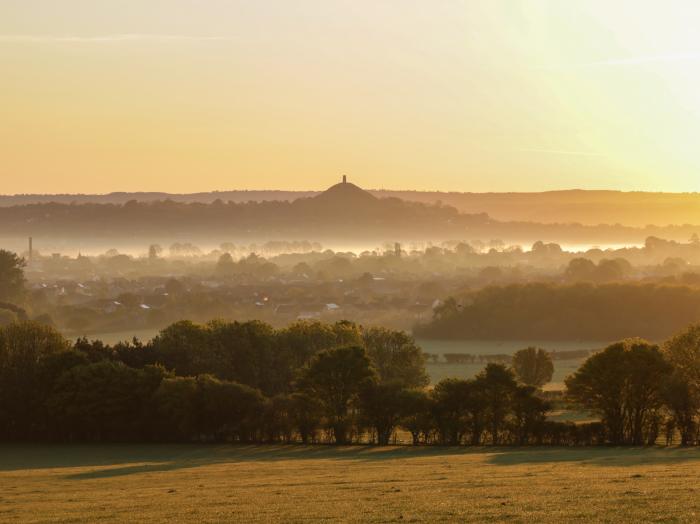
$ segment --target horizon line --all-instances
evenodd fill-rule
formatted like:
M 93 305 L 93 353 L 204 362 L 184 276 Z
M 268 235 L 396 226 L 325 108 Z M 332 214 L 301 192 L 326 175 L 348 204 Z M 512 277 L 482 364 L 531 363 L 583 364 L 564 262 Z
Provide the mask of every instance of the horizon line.
M 115 195 L 135 195 L 139 194 L 173 196 L 188 196 L 223 193 L 242 193 L 251 192 L 272 193 L 276 192 L 283 193 L 322 193 L 329 189 L 272 189 L 250 188 L 241 188 L 237 189 L 219 189 L 183 192 L 175 192 L 152 190 L 135 190 L 131 191 L 119 190 L 104 192 L 97 192 L 75 193 L 71 192 L 57 193 L 0 193 L 0 198 L 43 197 L 105 197 Z M 431 189 L 402 189 L 380 188 L 363 188 L 359 186 L 363 190 L 369 192 L 410 193 L 466 194 L 482 195 L 499 194 L 535 194 L 573 192 L 645 193 L 650 194 L 683 195 L 695 195 L 700 194 L 700 190 L 692 191 L 672 191 L 656 190 L 588 188 L 575 187 L 534 191 L 514 190 L 492 191 L 470 191 Z

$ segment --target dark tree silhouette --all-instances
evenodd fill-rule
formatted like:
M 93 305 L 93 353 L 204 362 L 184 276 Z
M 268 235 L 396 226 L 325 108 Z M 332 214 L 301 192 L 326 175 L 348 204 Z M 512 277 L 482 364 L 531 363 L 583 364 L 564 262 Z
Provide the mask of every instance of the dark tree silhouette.
M 608 440 L 614 444 L 629 444 L 640 445 L 645 443 L 645 431 L 648 431 L 662 403 L 662 387 L 670 375 L 671 369 L 657 346 L 639 339 L 629 339 L 611 345 L 588 359 L 575 374 L 566 379 L 567 393 L 570 398 L 600 416 L 607 432 Z
M 388 445 L 393 434 L 400 421 L 404 417 L 411 398 L 411 392 L 405 389 L 401 383 L 380 383 L 370 382 L 366 388 L 360 393 L 360 406 L 363 421 L 375 432 L 378 445 Z
M 529 347 L 515 353 L 512 360 L 512 367 L 518 380 L 524 384 L 530 386 L 541 387 L 545 384 L 551 381 L 554 369 L 551 355 L 546 351 L 539 348 Z
M 24 292 L 24 283 L 25 285 L 24 273 L 25 261 L 14 253 L 4 250 L 0 250 L 0 302 L 16 303 L 22 299 Z
M 344 444 L 348 442 L 348 435 L 351 425 L 352 410 L 356 407 L 360 392 L 377 378 L 364 348 L 356 346 L 351 346 L 324 351 L 315 356 L 305 373 L 303 380 L 304 389 L 320 400 L 323 406 L 328 425 L 333 432 L 336 444 Z
M 406 388 L 427 386 L 429 380 L 425 370 L 425 357 L 422 350 L 415 342 L 413 338 L 404 332 L 375 327 L 365 330 L 361 335 L 368 354 L 379 376 L 380 381 L 387 383 L 397 383 Z

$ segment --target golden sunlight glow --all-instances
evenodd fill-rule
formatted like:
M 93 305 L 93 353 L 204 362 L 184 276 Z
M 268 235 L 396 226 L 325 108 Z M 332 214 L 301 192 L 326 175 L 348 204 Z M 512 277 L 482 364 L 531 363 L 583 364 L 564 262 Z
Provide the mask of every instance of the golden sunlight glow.
M 0 6 L 0 98 L 3 108 L 0 124 L 0 192 L 103 192 L 119 190 L 194 191 L 241 188 L 319 189 L 329 185 L 343 171 L 361 186 L 470 191 L 536 190 L 578 187 L 683 191 L 700 191 L 700 147 L 700 4 L 691 0 L 661 2 L 569 0 L 417 2 L 324 1 L 274 2 L 172 0 L 168 2 L 64 0 L 5 0 Z

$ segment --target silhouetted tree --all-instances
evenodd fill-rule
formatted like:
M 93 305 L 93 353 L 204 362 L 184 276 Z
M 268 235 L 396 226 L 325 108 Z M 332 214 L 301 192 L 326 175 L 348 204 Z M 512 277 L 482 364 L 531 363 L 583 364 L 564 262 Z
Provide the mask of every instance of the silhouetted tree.
M 158 356 L 159 361 L 168 369 L 182 376 L 194 376 L 209 371 L 211 353 L 210 334 L 206 327 L 194 323 L 190 321 L 181 321 L 173 324 L 164 329 L 153 339 L 152 345 Z
M 295 404 L 294 400 L 291 396 L 282 394 L 268 399 L 265 405 L 263 417 L 264 437 L 269 442 L 275 442 L 282 441 L 286 443 L 292 442 L 296 425 L 295 414 Z
M 434 431 L 433 401 L 426 391 L 419 389 L 406 390 L 404 401 L 403 413 L 400 425 L 412 434 L 412 445 L 418 445 L 422 436 L 426 444 L 429 436 Z
M 61 433 L 69 440 L 84 440 L 95 441 L 132 439 L 141 436 L 144 423 L 144 400 L 149 399 L 160 384 L 164 374 L 162 368 L 152 368 L 141 370 L 130 368 L 119 362 L 103 361 L 95 363 L 73 367 L 67 371 L 58 379 L 48 400 L 48 405 L 54 433 Z
M 41 376 L 40 369 L 42 362 L 50 356 L 69 350 L 70 344 L 53 328 L 27 321 L 0 327 L 0 435 L 19 438 L 30 436 L 37 421 L 35 420 L 41 412 Z
M 196 391 L 198 412 L 194 415 L 199 418 L 198 428 L 207 438 L 222 441 L 228 437 L 241 442 L 252 442 L 257 440 L 263 422 L 265 404 L 263 396 L 260 391 L 244 385 L 233 382 L 220 380 L 210 375 L 199 375 L 196 380 L 197 387 Z
M 236 267 L 233 258 L 230 253 L 226 252 L 219 257 L 216 267 L 216 273 L 221 276 L 229 276 L 235 273 Z
M 698 418 L 700 414 L 700 391 L 689 381 L 685 375 L 676 371 L 667 379 L 662 388 L 663 400 L 669 411 L 671 418 L 667 422 L 674 432 L 677 428 L 680 435 L 682 446 L 692 445 L 696 438 L 698 426 Z M 672 440 L 672 433 L 668 440 Z
M 520 382 L 530 386 L 541 387 L 552 379 L 554 368 L 551 356 L 546 350 L 533 347 L 529 347 L 518 351 L 513 355 L 512 362 L 513 371 Z
M 551 408 L 550 404 L 536 395 L 536 388 L 532 386 L 518 386 L 512 394 L 513 430 L 516 444 L 520 445 L 524 445 L 528 444 L 533 436 L 540 434 L 546 419 L 546 413 Z
M 370 359 L 379 376 L 380 381 L 386 383 L 399 383 L 403 388 L 423 387 L 427 385 L 429 380 L 425 370 L 425 355 L 412 337 L 402 331 L 395 331 L 384 328 L 375 327 L 365 330 L 362 335 L 363 341 Z
M 464 413 L 465 417 L 466 428 L 469 435 L 469 444 L 475 446 L 481 445 L 488 420 L 488 403 L 487 390 L 485 386 L 485 381 L 483 376 L 477 376 L 476 378 L 468 381 L 465 388 Z
M 293 377 L 290 365 L 283 353 L 276 351 L 274 330 L 269 325 L 259 321 L 233 322 L 213 321 L 208 324 L 210 361 L 206 366 L 205 372 L 215 374 L 220 378 L 240 383 L 260 390 L 267 395 L 274 395 L 287 392 Z
M 351 426 L 351 410 L 356 406 L 359 394 L 370 383 L 376 380 L 376 375 L 364 348 L 356 346 L 338 348 L 321 352 L 314 357 L 305 373 L 302 381 L 304 389 L 317 398 L 322 403 L 328 424 L 332 430 L 336 444 L 347 444 L 347 436 Z
M 401 383 L 377 383 L 371 382 L 360 394 L 360 407 L 363 421 L 375 431 L 378 445 L 388 445 L 392 435 L 404 415 L 411 399 L 409 397 L 410 393 L 405 389 Z
M 152 434 L 156 440 L 165 441 L 192 441 L 198 438 L 201 432 L 201 409 L 198 396 L 198 386 L 196 377 L 173 377 L 164 378 L 152 397 L 150 409 Z
M 149 246 L 148 254 L 148 258 L 152 261 L 155 260 L 160 256 L 163 251 L 163 249 L 160 245 L 156 244 L 153 244 Z
M 672 422 L 680 433 L 682 446 L 692 444 L 696 437 L 700 419 L 700 325 L 694 324 L 670 339 L 663 346 L 663 351 L 666 358 L 671 364 L 674 370 L 673 375 L 668 381 L 664 389 L 665 401 L 672 415 Z
M 4 250 L 0 250 L 0 302 L 16 303 L 23 297 L 25 280 L 24 273 L 25 261 L 14 253 Z
M 299 368 L 306 365 L 315 354 L 321 351 L 348 344 L 343 337 L 339 337 L 338 330 L 334 329 L 333 325 L 316 321 L 297 321 L 280 330 L 277 335 L 279 349 L 287 354 L 290 361 L 294 367 Z M 359 336 L 351 342 L 359 345 Z
M 470 381 L 461 379 L 450 378 L 440 381 L 431 392 L 431 396 L 434 402 L 432 406 L 435 425 L 440 443 L 450 445 L 459 445 L 467 429 L 467 422 L 465 414 L 465 405 L 470 396 Z
M 591 260 L 586 258 L 574 258 L 569 263 L 565 271 L 564 275 L 566 279 L 575 282 L 592 280 L 596 267 L 595 263 Z
M 484 397 L 486 407 L 487 425 L 490 431 L 492 444 L 496 445 L 500 443 L 501 433 L 503 429 L 507 418 L 512 410 L 512 399 L 517 387 L 513 372 L 501 364 L 497 364 L 489 363 L 486 367 L 475 379 L 483 385 Z
M 693 324 L 666 342 L 663 347 L 663 351 L 667 359 L 673 365 L 674 369 L 694 387 L 700 390 L 700 324 Z
M 303 444 L 307 444 L 316 439 L 316 433 L 321 425 L 324 412 L 324 406 L 320 399 L 304 392 L 296 392 L 291 395 L 292 404 L 291 408 L 294 425 Z
M 644 431 L 662 404 L 662 386 L 670 374 L 671 368 L 665 360 L 658 347 L 640 339 L 629 339 L 611 345 L 591 357 L 571 376 L 566 379 L 567 393 L 570 398 L 600 416 L 606 429 L 609 441 L 614 444 L 630 443 L 637 445 L 645 444 Z

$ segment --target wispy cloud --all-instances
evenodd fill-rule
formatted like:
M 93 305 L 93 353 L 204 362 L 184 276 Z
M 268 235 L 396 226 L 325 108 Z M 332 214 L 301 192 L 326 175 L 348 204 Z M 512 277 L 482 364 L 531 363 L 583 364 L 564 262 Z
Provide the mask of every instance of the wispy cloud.
M 542 154 L 561 155 L 583 156 L 590 157 L 600 157 L 605 156 L 599 153 L 584 151 L 562 150 L 548 149 L 526 148 L 517 149 L 517 152 Z
M 685 53 L 678 53 L 651 55 L 612 59 L 580 64 L 579 67 L 621 66 L 628 65 L 637 65 L 651 63 L 684 62 L 689 61 L 695 61 L 700 60 L 700 52 L 687 52 Z
M 648 64 L 659 64 L 681 62 L 691 62 L 700 61 L 700 51 L 692 51 L 694 52 L 674 53 L 644 55 L 629 57 L 614 58 L 589 62 L 565 64 L 549 66 L 535 68 L 541 70 L 574 70 L 594 68 L 600 68 L 624 66 L 632 66 Z
M 25 43 L 30 44 L 35 43 L 39 44 L 46 43 L 118 43 L 141 42 L 158 42 L 162 43 L 175 42 L 223 41 L 230 40 L 232 37 L 224 36 L 171 35 L 159 34 L 113 34 L 111 35 L 79 36 L 75 35 L 0 35 L 0 43 Z

